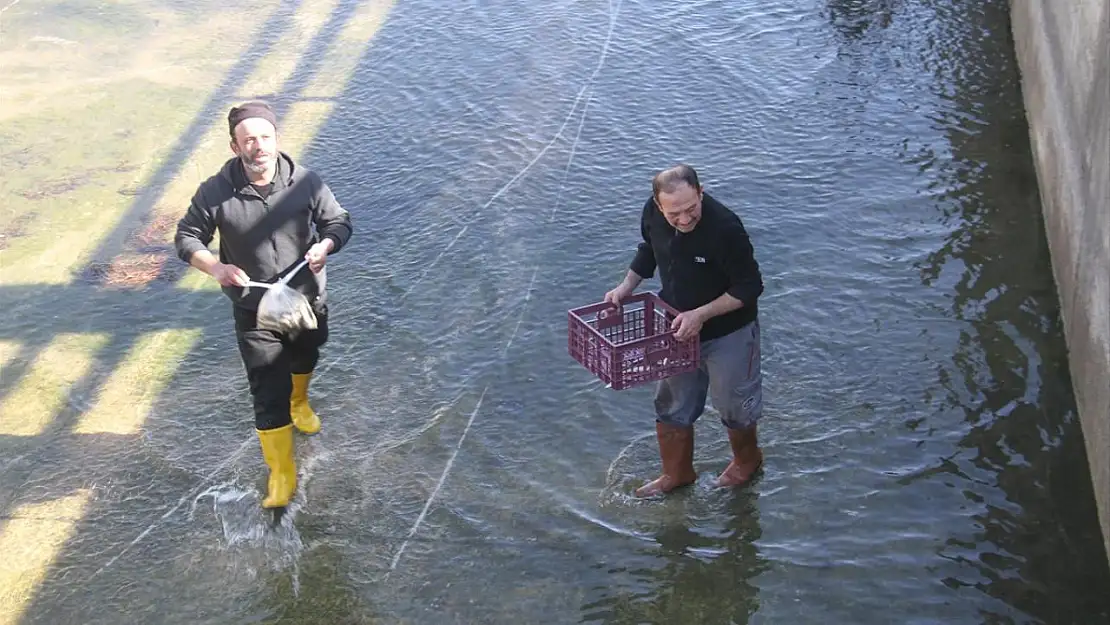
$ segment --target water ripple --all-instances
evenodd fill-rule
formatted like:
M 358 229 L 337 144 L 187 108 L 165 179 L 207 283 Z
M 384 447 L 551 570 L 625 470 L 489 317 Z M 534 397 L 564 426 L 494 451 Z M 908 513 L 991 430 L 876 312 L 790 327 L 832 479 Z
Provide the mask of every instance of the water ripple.
M 201 343 L 158 399 L 141 436 L 106 438 L 77 450 L 61 428 L 30 456 L 3 438 L 3 506 L 91 486 L 99 499 L 41 588 L 26 622 L 124 622 L 164 608 L 150 621 L 196 622 L 194 605 L 220 605 L 228 619 L 312 623 L 398 618 L 424 622 L 883 622 L 1095 622 L 1110 615 L 1103 588 L 1109 578 L 1093 511 L 1040 216 L 1003 0 L 976 4 L 835 0 L 803 4 L 713 0 L 678 3 L 485 0 L 459 4 L 414 0 L 399 3 L 304 159 L 324 174 L 355 217 L 358 233 L 328 271 L 335 323 L 312 389 L 325 431 L 299 449 L 306 467 L 317 461 L 283 532 L 265 533 L 251 511 L 262 484 L 255 442 L 244 434 L 251 407 L 220 296 L 160 291 L 131 301 L 93 290 L 33 293 L 0 323 L 4 335 L 44 344 L 58 328 L 116 330 L 134 309 L 133 335 L 174 323 L 206 328 Z M 696 427 L 698 483 L 666 499 L 639 501 L 630 492 L 658 469 L 649 387 L 613 393 L 566 356 L 566 309 L 598 299 L 621 278 L 638 240 L 638 216 L 655 170 L 681 160 L 698 166 L 708 190 L 743 216 L 768 286 L 761 305 L 765 361 L 764 473 L 752 487 L 733 492 L 712 487 L 730 452 L 712 406 Z M 72 396 L 63 419 L 81 414 L 96 395 L 94 389 Z M 309 615 L 288 607 L 294 589 Z

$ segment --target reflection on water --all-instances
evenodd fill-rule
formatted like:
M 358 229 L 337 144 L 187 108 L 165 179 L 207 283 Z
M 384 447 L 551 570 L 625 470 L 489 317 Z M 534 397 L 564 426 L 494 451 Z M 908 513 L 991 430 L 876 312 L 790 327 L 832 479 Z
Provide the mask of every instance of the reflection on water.
M 1045 622 L 1090 622 L 1097 617 L 1110 619 L 1104 591 L 1108 582 L 1104 553 L 1094 547 L 1099 537 L 1089 472 L 1069 374 L 1057 296 L 1054 288 L 1016 66 L 1010 41 L 1007 3 L 994 2 L 957 20 L 947 20 L 946 35 L 957 64 L 947 73 L 952 90 L 947 95 L 958 108 L 939 120 L 947 129 L 953 158 L 937 168 L 943 190 L 940 200 L 954 209 L 949 217 L 958 225 L 945 243 L 922 264 L 923 281 L 930 286 L 951 285 L 950 316 L 964 321 L 952 362 L 939 370 L 944 409 L 963 414 L 969 426 L 954 457 L 936 470 L 954 480 L 990 484 L 1001 492 L 969 487 L 963 491 L 979 531 L 950 537 L 940 555 L 965 565 L 968 572 L 944 579 L 947 585 L 973 587 Z M 948 266 L 958 267 L 951 277 L 943 276 Z M 983 94 L 996 94 L 998 99 L 984 100 Z
M 681 499 L 667 514 L 674 517 L 667 525 L 652 533 L 653 547 L 634 550 L 633 558 L 644 563 L 639 566 L 628 562 L 618 566 L 607 562 L 594 565 L 607 581 L 605 585 L 590 590 L 602 598 L 582 604 L 582 623 L 727 623 L 746 622 L 759 608 L 758 590 L 753 581 L 771 564 L 760 556 L 757 544 L 761 536 L 757 493 L 746 492 L 735 497 L 721 498 L 712 510 L 698 510 L 698 506 L 687 506 Z M 727 519 L 722 527 L 718 525 L 721 518 Z
M 447 622 L 499 623 L 994 622 L 1087 623 L 1110 621 L 1109 574 L 1101 549 L 1044 239 L 1004 0 L 955 7 L 946 1 L 830 0 L 819 6 L 715 0 L 682 3 L 485 1 L 463 4 L 410 0 L 391 13 L 303 160 L 324 173 L 353 213 L 359 233 L 328 271 L 336 323 L 312 393 L 325 430 L 297 447 L 302 479 L 295 506 L 275 523 L 255 507 L 263 480 L 242 373 L 220 296 L 157 285 L 141 292 L 106 292 L 89 285 L 5 290 L 24 312 L 0 321 L 0 338 L 18 337 L 35 354 L 59 332 L 103 332 L 112 338 L 49 431 L 36 439 L 2 436 L 1 510 L 86 487 L 96 493 L 19 623 L 280 623 Z M 655 170 L 676 161 L 695 163 L 711 191 L 743 216 L 765 274 L 766 471 L 752 487 L 735 493 L 711 488 L 728 459 L 724 433 L 712 409 L 696 425 L 698 483 L 662 501 L 637 501 L 628 494 L 658 469 L 648 387 L 618 393 L 605 389 L 566 354 L 566 309 L 598 300 L 621 276 L 637 239 L 636 216 Z M 140 334 L 163 327 L 202 328 L 203 336 L 159 398 L 141 434 L 76 436 L 67 429 Z M 313 53 L 282 97 L 293 104 L 322 57 Z M 361 2 L 337 2 L 326 29 L 339 29 Z M 289 4 L 277 23 L 290 26 L 302 5 Z M 0 375 L 5 395 L 24 369 Z M 25 313 L 49 309 L 50 324 Z

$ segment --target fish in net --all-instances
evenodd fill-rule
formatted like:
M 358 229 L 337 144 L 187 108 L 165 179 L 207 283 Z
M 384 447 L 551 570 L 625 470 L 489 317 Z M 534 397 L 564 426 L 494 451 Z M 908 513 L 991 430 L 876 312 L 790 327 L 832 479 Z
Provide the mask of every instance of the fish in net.
M 318 328 L 318 322 L 312 306 L 306 296 L 287 285 L 291 278 L 308 263 L 305 259 L 295 268 L 275 283 L 248 282 L 247 287 L 260 287 L 266 289 L 266 293 L 261 297 L 257 310 L 257 328 L 293 335 L 305 330 L 312 330 Z

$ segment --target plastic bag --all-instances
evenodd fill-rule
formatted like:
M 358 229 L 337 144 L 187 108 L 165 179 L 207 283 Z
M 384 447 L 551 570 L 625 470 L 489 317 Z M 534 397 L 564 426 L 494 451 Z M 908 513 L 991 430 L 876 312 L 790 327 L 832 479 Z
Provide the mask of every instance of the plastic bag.
M 250 282 L 247 286 L 256 286 L 266 288 L 267 292 L 261 297 L 257 310 L 257 328 L 295 336 L 299 331 L 317 329 L 318 323 L 313 308 L 305 295 L 286 285 L 296 273 L 307 264 L 306 260 L 274 284 Z
M 307 298 L 301 293 L 285 285 L 281 285 L 270 288 L 260 301 L 257 312 L 257 328 L 271 330 L 279 333 L 293 335 L 303 330 L 317 329 L 318 323 L 311 305 Z

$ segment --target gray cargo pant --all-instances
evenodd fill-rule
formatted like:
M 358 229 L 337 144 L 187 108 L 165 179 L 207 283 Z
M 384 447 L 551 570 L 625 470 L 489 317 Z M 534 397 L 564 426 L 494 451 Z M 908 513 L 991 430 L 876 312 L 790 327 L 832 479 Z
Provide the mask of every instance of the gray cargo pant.
M 755 425 L 762 415 L 762 386 L 759 319 L 757 319 L 732 333 L 701 343 L 701 361 L 698 369 L 662 380 L 658 384 L 654 401 L 657 420 L 671 425 L 692 426 L 704 411 L 707 394 L 711 394 L 712 404 L 719 411 L 722 423 L 731 429 L 746 429 Z

